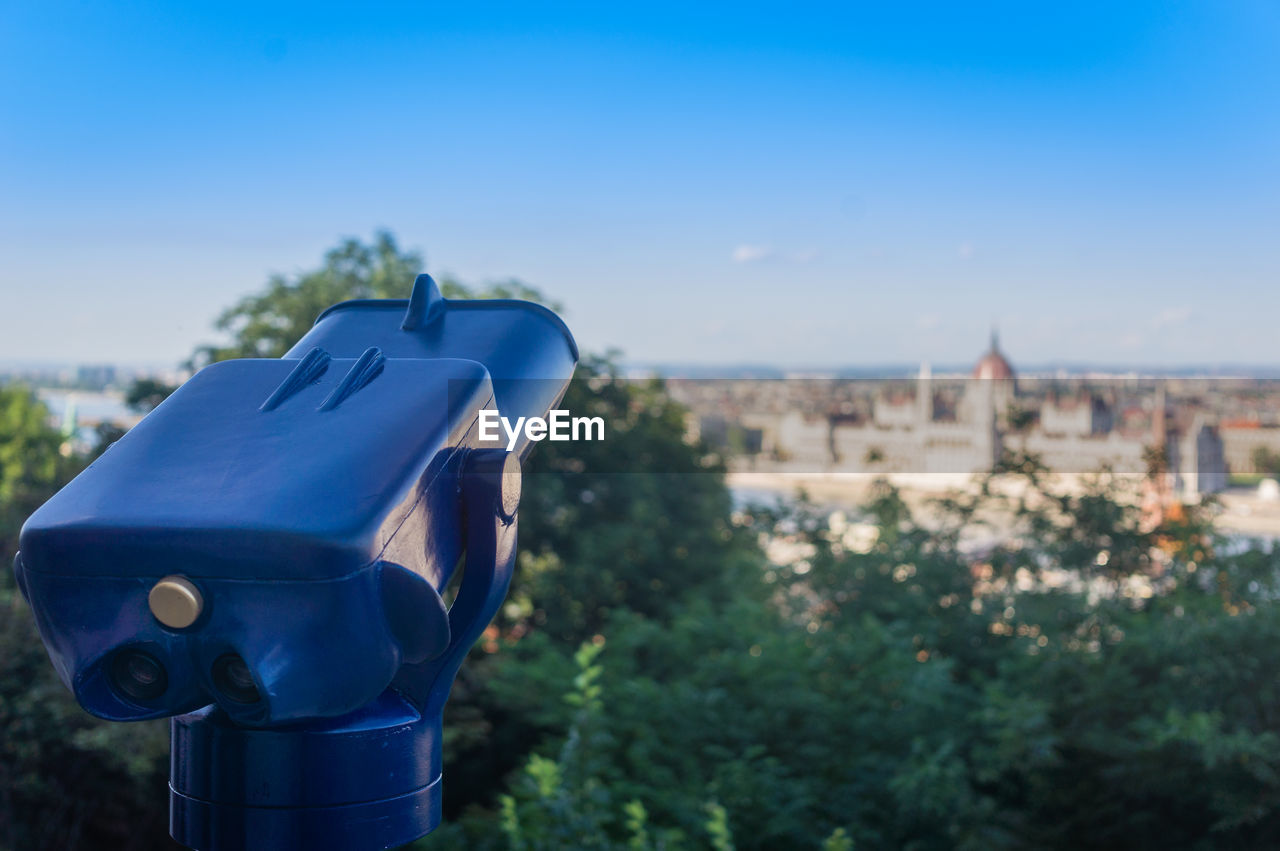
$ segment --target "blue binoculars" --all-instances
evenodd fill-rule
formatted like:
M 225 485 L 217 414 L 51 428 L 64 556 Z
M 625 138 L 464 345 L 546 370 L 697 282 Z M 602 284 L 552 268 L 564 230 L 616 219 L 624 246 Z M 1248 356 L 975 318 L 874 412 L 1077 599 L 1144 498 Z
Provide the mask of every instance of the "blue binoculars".
M 545 416 L 563 396 L 579 356 L 572 335 L 554 313 L 529 301 L 444 299 L 429 276 L 421 275 L 409 300 L 362 300 L 335 304 L 283 358 L 230 360 L 203 368 L 27 520 L 14 567 L 56 671 L 88 712 L 117 722 L 171 716 L 170 830 L 176 840 L 195 849 L 381 849 L 404 844 L 432 830 L 440 820 L 442 712 L 458 668 L 503 601 L 513 570 L 521 462 L 533 445 L 526 439 L 485 441 L 477 424 L 487 411 L 513 418 Z

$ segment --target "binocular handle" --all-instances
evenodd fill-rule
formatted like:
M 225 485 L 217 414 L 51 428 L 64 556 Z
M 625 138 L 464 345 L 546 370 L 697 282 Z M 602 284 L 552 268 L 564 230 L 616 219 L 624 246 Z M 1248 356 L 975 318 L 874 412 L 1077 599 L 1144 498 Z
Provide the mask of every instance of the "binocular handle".
M 465 534 L 464 572 L 457 595 L 448 613 L 451 638 L 447 648 L 440 656 L 425 662 L 404 665 L 394 683 L 402 693 L 421 708 L 425 716 L 438 716 L 447 700 L 458 670 L 473 644 L 479 639 L 505 599 L 514 569 L 516 549 L 516 515 L 521 489 L 521 475 L 518 455 L 498 449 L 472 450 L 465 462 L 460 478 Z

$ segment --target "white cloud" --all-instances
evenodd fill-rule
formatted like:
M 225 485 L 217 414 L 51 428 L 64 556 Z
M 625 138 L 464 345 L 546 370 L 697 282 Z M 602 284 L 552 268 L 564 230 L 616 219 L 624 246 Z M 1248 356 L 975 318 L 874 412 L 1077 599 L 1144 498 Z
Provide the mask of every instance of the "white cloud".
M 749 244 L 744 243 L 737 246 L 732 253 L 733 262 L 741 264 L 762 262 L 776 256 L 774 249 L 769 245 Z
M 975 250 L 973 244 L 967 241 L 960 244 L 957 249 L 957 256 L 962 259 L 970 259 L 974 254 Z
M 786 252 L 778 251 L 772 245 L 743 243 L 738 245 L 732 252 L 732 261 L 741 264 L 758 263 L 770 261 L 779 261 L 800 264 L 808 264 L 819 256 L 819 251 L 815 248 L 807 248 L 793 252 Z
M 916 324 L 917 329 L 926 331 L 938 329 L 942 323 L 941 317 L 937 314 L 931 313 L 917 317 Z
M 1186 323 L 1192 317 L 1192 310 L 1188 307 L 1173 307 L 1167 308 L 1161 311 L 1152 319 L 1151 324 L 1154 328 L 1165 328 Z
M 1145 344 L 1145 338 L 1142 334 L 1134 332 L 1130 332 L 1121 336 L 1119 340 L 1119 345 L 1125 349 L 1141 349 Z

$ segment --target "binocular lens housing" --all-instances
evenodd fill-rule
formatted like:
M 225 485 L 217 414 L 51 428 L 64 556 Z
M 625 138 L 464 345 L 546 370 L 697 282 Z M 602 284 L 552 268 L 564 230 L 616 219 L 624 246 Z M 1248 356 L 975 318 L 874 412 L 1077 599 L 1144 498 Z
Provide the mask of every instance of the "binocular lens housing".
M 182 845 L 205 851 L 307 851 L 314 848 L 371 849 L 401 847 L 434 828 L 442 816 L 442 711 L 460 664 L 503 602 L 514 567 L 520 464 L 536 441 L 489 446 L 479 426 L 485 411 L 513 418 L 545 417 L 564 394 L 579 355 L 565 323 L 543 307 L 515 300 L 445 300 L 429 276 L 421 274 L 408 301 L 362 300 L 335 305 L 282 359 L 243 358 L 203 368 L 26 521 L 13 567 L 59 676 L 89 712 L 119 722 L 171 716 L 170 832 Z M 451 607 L 441 597 L 461 565 L 464 573 Z
M 238 703 L 249 704 L 259 702 L 260 694 L 245 660 L 236 654 L 227 654 L 218 658 L 213 665 L 212 674 L 215 687 L 227 698 Z
M 164 694 L 168 685 L 168 677 L 163 665 L 150 654 L 137 648 L 125 648 L 115 653 L 110 666 L 111 679 L 116 689 L 127 699 L 145 702 L 156 700 Z

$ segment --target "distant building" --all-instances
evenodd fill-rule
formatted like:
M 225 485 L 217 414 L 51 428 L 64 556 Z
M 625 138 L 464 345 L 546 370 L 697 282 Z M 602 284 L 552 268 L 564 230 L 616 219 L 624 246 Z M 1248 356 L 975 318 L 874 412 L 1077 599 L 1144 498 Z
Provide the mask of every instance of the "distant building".
M 1113 427 L 1113 417 L 1110 409 L 1102 398 L 1086 391 L 1082 391 L 1061 398 L 1055 393 L 1049 393 L 1040 407 L 1039 416 L 1040 429 L 1044 434 L 1059 437 L 1090 437 L 1109 434 Z
M 101 390 L 116 383 L 117 377 L 117 371 L 115 365 L 105 364 L 94 364 L 90 365 L 82 365 L 77 368 L 76 383 L 82 388 L 92 390 Z
M 1190 496 L 1217 491 L 1226 487 L 1227 468 L 1225 444 L 1215 425 L 1202 415 L 1167 426 L 1163 392 L 1159 390 L 1148 428 L 1135 429 L 1145 416 L 1141 411 L 1126 411 L 1121 429 L 1109 400 L 1085 389 L 1067 392 L 1050 391 L 1037 405 L 1021 410 L 1017 375 L 993 332 L 989 349 L 979 358 L 952 409 L 939 402 L 929 365 L 923 364 L 914 382 L 914 393 L 900 382 L 883 389 L 873 401 L 869 417 L 844 417 L 789 411 L 769 422 L 762 418 L 753 420 L 762 433 L 761 446 L 771 448 L 774 457 L 793 469 L 870 473 L 979 473 L 991 471 L 1007 449 L 1018 449 L 1037 455 L 1052 471 L 1085 474 L 1106 467 L 1120 473 L 1147 474 L 1150 447 L 1164 445 L 1174 488 Z
M 843 472 L 902 472 L 969 473 L 991 470 L 1003 452 L 999 424 L 1016 393 L 1016 376 L 993 334 L 990 348 L 977 363 L 954 418 L 939 419 L 930 367 L 925 363 L 917 376 L 915 394 L 882 395 L 874 402 L 872 423 L 839 424 L 832 428 L 833 469 Z
M 1219 429 L 1227 466 L 1232 473 L 1253 474 L 1266 472 L 1258 469 L 1255 461 L 1259 448 L 1273 455 L 1280 455 L 1280 427 L 1264 425 L 1256 420 L 1223 422 Z
M 1221 492 L 1227 486 L 1227 469 L 1222 440 L 1216 427 L 1212 426 L 1203 415 L 1197 414 L 1185 430 L 1167 442 L 1169 470 L 1173 475 L 1173 488 L 1187 496 Z
M 832 458 L 831 429 L 829 419 L 823 416 L 805 414 L 798 411 L 789 411 L 778 421 L 776 437 L 772 442 L 775 452 L 781 460 L 798 465 L 819 469 L 830 465 Z
M 1016 382 L 1016 376 L 1010 363 L 999 349 L 998 335 L 993 329 L 990 340 L 990 348 L 980 359 L 975 366 L 971 376 L 976 379 L 989 379 Z

